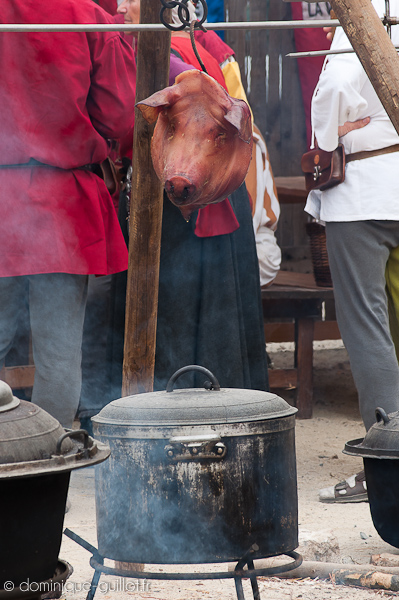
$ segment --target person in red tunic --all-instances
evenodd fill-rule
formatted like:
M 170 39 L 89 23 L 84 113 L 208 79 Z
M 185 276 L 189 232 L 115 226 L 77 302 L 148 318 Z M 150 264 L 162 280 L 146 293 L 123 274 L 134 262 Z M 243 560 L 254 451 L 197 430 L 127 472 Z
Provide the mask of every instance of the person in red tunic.
M 0 37 L 0 62 L 2 74 L 0 84 L 0 268 L 0 366 L 4 360 L 14 337 L 24 289 L 28 283 L 33 352 L 36 371 L 32 400 L 58 419 L 65 428 L 71 426 L 78 406 L 81 382 L 80 372 L 82 332 L 89 274 L 104 275 L 127 269 L 127 251 L 110 195 L 102 179 L 92 172 L 92 165 L 103 162 L 109 151 L 109 140 L 126 135 L 132 128 L 135 97 L 135 62 L 132 50 L 117 33 L 47 33 L 3 33 Z M 91 0 L 57 0 L 56 9 L 51 11 L 47 0 L 24 1 L 14 0 L 2 6 L 0 23 L 113 23 L 112 18 Z
M 93 0 L 106 11 L 110 14 L 113 15 L 115 14 L 117 10 L 118 4 L 117 0 Z

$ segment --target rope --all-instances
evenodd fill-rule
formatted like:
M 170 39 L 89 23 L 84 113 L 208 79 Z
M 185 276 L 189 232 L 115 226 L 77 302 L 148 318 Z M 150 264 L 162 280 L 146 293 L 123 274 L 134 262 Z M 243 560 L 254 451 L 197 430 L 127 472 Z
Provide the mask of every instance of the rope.
M 202 60 L 199 54 L 197 49 L 194 35 L 194 31 L 195 25 L 198 22 L 194 19 L 193 19 L 190 24 L 190 37 L 193 50 L 203 72 L 208 73 Z M 202 29 L 204 30 L 203 26 Z

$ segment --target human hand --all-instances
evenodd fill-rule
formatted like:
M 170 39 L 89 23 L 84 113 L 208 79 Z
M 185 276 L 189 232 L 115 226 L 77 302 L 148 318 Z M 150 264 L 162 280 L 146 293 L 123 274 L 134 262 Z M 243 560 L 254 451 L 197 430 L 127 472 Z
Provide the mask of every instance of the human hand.
M 352 122 L 348 121 L 344 123 L 344 125 L 338 127 L 338 133 L 339 137 L 345 136 L 348 133 L 355 130 L 360 129 L 364 127 L 368 124 L 370 123 L 370 117 L 365 117 L 367 118 L 357 120 L 357 121 Z
M 335 33 L 335 29 L 337 28 L 333 27 L 329 26 L 330 27 L 323 27 L 323 31 L 327 34 L 326 35 L 327 40 L 331 42 L 333 39 Z M 330 13 L 330 18 L 332 19 L 336 19 L 336 16 L 333 10 L 331 10 Z
M 331 27 L 323 27 L 323 30 L 326 34 L 326 38 L 331 42 L 334 36 L 335 30 L 335 28 Z

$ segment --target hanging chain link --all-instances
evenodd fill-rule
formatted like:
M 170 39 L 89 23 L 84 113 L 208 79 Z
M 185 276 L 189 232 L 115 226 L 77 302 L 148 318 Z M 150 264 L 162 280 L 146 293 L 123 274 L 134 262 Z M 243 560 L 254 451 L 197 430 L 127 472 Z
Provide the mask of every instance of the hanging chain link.
M 188 0 L 160 0 L 162 6 L 160 14 L 160 20 L 164 26 L 173 31 L 180 31 L 190 26 L 190 15 L 189 10 L 187 7 Z M 182 25 L 172 24 L 165 21 L 164 14 L 166 10 L 175 8 L 178 7 L 178 15 Z M 201 20 L 195 22 L 195 28 L 199 28 L 204 29 L 203 24 L 207 18 L 208 8 L 205 0 L 193 0 L 195 5 L 199 3 L 203 6 L 203 15 Z
M 385 13 L 383 23 L 385 27 L 386 25 L 387 32 L 390 38 L 391 38 L 391 31 L 390 12 L 390 0 L 385 0 Z
M 399 18 L 397 17 L 392 17 L 390 14 L 390 0 L 385 0 L 385 12 L 384 16 L 382 20 L 383 25 L 386 27 L 388 35 L 391 39 L 391 27 L 394 25 L 398 25 L 399 23 Z

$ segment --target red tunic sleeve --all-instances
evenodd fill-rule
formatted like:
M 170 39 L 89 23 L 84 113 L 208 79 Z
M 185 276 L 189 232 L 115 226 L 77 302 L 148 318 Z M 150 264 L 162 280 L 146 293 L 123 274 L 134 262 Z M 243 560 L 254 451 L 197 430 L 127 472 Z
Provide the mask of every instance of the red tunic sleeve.
M 118 5 L 116 0 L 95 0 L 98 5 L 110 14 L 113 15 L 116 13 Z
M 127 252 L 111 199 L 103 181 L 93 174 L 79 168 L 89 163 L 100 162 L 107 157 L 109 145 L 108 138 L 120 137 L 132 131 L 135 96 L 136 67 L 132 49 L 117 32 L 91 33 L 8 33 L 0 36 L 0 64 L 2 73 L 0 87 L 0 238 L 7 241 L 0 246 L 0 276 L 7 276 L 59 272 L 82 274 L 106 274 L 125 269 L 127 265 Z M 14 0 L 1 7 L 0 23 L 112 23 L 112 18 L 91 0 L 57 0 L 57 11 L 49 10 L 48 0 L 37 0 L 33 3 L 22 0 Z M 17 167 L 33 159 L 47 166 Z

